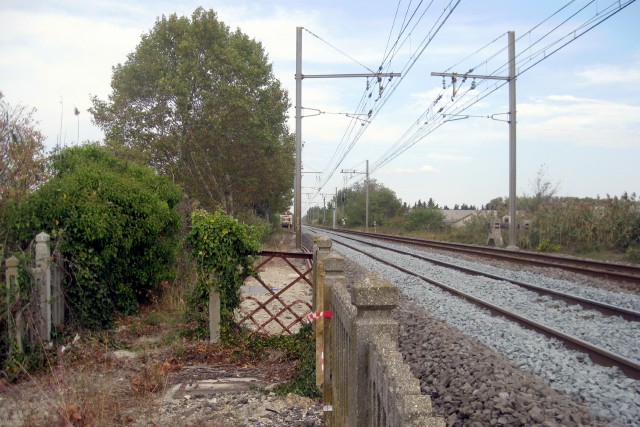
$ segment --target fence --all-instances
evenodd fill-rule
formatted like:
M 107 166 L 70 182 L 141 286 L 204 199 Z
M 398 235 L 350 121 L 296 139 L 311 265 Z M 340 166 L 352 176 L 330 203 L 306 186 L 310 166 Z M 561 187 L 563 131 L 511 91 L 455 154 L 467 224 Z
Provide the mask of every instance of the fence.
M 330 251 L 331 243 L 327 237 L 321 236 L 315 242 L 314 253 L 317 259 L 316 288 L 316 310 L 325 312 L 324 316 L 317 320 L 316 333 L 323 332 L 319 361 L 322 377 L 317 377 L 318 386 L 323 390 L 325 406 L 325 426 L 445 426 L 444 420 L 432 415 L 430 398 L 421 394 L 418 380 L 412 376 L 397 348 L 397 323 L 392 317 L 392 312 L 397 304 L 398 290 L 394 285 L 377 275 L 370 274 L 347 290 L 344 274 L 344 260 L 339 254 Z
M 258 254 L 261 260 L 255 268 L 258 273 L 255 277 L 247 278 L 242 290 L 246 292 L 236 317 L 236 323 L 257 332 L 270 335 L 283 334 L 293 334 L 298 330 L 305 315 L 311 311 L 312 307 L 305 295 L 312 293 L 312 267 L 310 262 L 313 254 L 302 253 L 263 251 Z M 262 270 L 266 269 L 267 264 L 272 268 L 281 270 L 289 273 L 289 283 L 271 282 Z
M 26 291 L 20 288 L 18 277 L 19 261 L 14 255 L 5 261 L 6 269 L 7 313 L 7 323 L 9 330 L 9 336 L 14 337 L 17 351 L 22 352 L 24 339 L 28 337 L 34 344 L 41 340 L 47 342 L 51 340 L 52 327 L 60 327 L 64 319 L 64 302 L 61 285 L 62 273 L 63 275 L 62 264 L 58 254 L 51 255 L 49 244 L 50 236 L 44 232 L 36 235 L 35 260 L 35 267 L 31 271 L 35 280 L 35 287 L 32 293 L 24 298 L 20 295 Z M 28 305 L 23 306 L 23 301 L 28 301 Z

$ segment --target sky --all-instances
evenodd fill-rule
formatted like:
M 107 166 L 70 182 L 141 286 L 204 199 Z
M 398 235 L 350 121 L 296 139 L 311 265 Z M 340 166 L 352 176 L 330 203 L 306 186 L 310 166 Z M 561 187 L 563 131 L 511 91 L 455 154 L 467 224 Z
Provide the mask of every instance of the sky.
M 450 78 L 431 76 L 432 72 L 466 73 L 507 77 L 507 31 L 515 31 L 517 124 L 516 195 L 532 195 L 538 174 L 556 187 L 560 196 L 589 197 L 640 193 L 640 6 L 636 1 L 583 34 L 584 29 L 604 16 L 617 1 L 433 0 L 341 1 L 245 0 L 196 2 L 190 1 L 97 0 L 31 1 L 0 0 L 0 88 L 7 102 L 37 108 L 35 116 L 48 148 L 104 139 L 102 132 L 91 122 L 91 97 L 108 98 L 113 65 L 124 63 L 160 15 L 190 15 L 199 6 L 216 11 L 221 21 L 262 43 L 276 76 L 288 91 L 291 104 L 289 126 L 295 132 L 295 94 L 296 27 L 302 27 L 302 75 L 373 73 L 383 66 L 382 72 L 402 73 L 400 77 L 384 78 L 379 84 L 375 78 L 305 78 L 302 82 L 302 133 L 303 148 L 302 211 L 330 199 L 336 190 L 363 179 L 368 160 L 372 178 L 394 191 L 407 204 L 431 198 L 442 207 L 465 203 L 479 207 L 494 198 L 509 195 L 509 90 L 505 80 L 478 80 L 476 89 L 471 90 L 471 79 L 457 83 L 455 97 Z M 391 149 L 401 146 L 401 154 L 389 155 Z

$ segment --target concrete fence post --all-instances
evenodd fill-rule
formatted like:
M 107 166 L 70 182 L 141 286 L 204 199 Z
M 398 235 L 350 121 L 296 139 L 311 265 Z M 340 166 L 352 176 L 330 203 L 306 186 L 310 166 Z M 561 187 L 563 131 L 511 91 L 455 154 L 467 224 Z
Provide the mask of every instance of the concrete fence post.
M 17 351 L 23 353 L 24 320 L 22 314 L 21 307 L 12 307 L 19 301 L 20 295 L 20 291 L 18 283 L 18 260 L 14 255 L 5 260 L 6 270 L 7 312 L 7 325 L 9 338 L 15 337 Z M 12 317 L 15 312 L 15 319 Z
M 36 284 L 39 294 L 39 301 L 40 313 L 38 321 L 38 329 L 42 340 L 48 343 L 51 339 L 51 283 L 50 254 L 49 243 L 50 237 L 47 233 L 41 232 L 36 237 L 35 260 L 36 265 L 35 272 Z
M 64 321 L 64 299 L 62 287 L 63 271 L 63 262 L 60 253 L 54 251 L 54 255 L 52 257 L 51 270 L 52 317 L 52 324 L 54 328 L 60 327 Z
M 325 417 L 324 415 L 325 426 L 332 426 L 333 417 L 332 409 L 328 411 L 328 406 L 333 404 L 333 391 L 331 361 L 332 363 L 332 332 L 334 328 L 330 327 L 330 322 L 337 321 L 333 317 L 329 319 L 322 318 L 324 321 L 324 329 L 322 347 L 324 354 L 323 372 L 321 367 L 323 378 L 323 398 L 325 405 Z M 336 252 L 332 251 L 322 260 L 323 268 L 325 275 L 322 284 L 324 288 L 323 293 L 323 303 L 324 310 L 332 310 L 332 288 L 340 287 L 344 288 L 346 286 L 344 272 L 344 258 Z
M 502 237 L 501 224 L 499 219 L 495 219 L 491 222 L 490 226 L 489 237 L 488 235 L 487 244 L 489 246 L 496 246 L 500 247 L 504 246 Z
M 212 287 L 210 290 L 209 303 L 209 316 L 210 338 L 210 343 L 217 343 L 220 337 L 220 329 L 221 315 L 220 313 L 221 309 L 220 292 Z
M 350 413 L 349 418 L 355 426 L 369 426 L 372 422 L 372 415 L 369 406 L 369 381 L 368 356 L 370 337 L 375 336 L 386 335 L 388 340 L 395 343 L 397 339 L 398 328 L 397 323 L 392 317 L 392 313 L 398 302 L 398 289 L 387 280 L 372 272 L 351 288 L 351 303 L 357 307 L 356 319 L 353 325 L 352 347 L 349 364 L 350 368 L 348 382 L 354 389 L 349 395 L 349 407 Z
M 314 288 L 313 295 L 313 310 L 316 312 L 323 311 L 331 307 L 324 304 L 325 296 L 324 297 L 325 287 L 324 283 L 326 276 L 324 261 L 329 254 L 331 249 L 332 243 L 330 238 L 324 235 L 316 235 L 314 239 L 313 279 L 313 284 Z M 325 319 L 321 317 L 314 322 L 316 341 L 316 384 L 320 391 L 324 380 L 322 372 L 321 362 L 322 356 L 321 354 L 324 341 Z

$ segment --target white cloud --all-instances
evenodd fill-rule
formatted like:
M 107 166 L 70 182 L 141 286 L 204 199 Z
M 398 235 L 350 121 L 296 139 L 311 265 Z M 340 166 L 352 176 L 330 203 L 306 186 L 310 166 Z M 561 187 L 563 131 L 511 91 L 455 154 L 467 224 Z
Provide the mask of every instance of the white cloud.
M 427 174 L 440 173 L 441 170 L 430 165 L 424 165 L 419 168 L 401 168 L 403 167 L 398 168 L 384 169 L 379 173 L 382 175 L 387 175 L 408 174 L 412 175 L 419 174 Z
M 640 84 L 640 61 L 636 61 L 631 67 L 615 64 L 599 64 L 588 67 L 581 71 L 577 72 L 577 76 L 580 78 L 583 85 L 600 85 L 623 84 L 635 85 Z
M 472 157 L 467 155 L 462 156 L 442 153 L 430 153 L 425 157 L 428 159 L 444 162 L 467 162 L 472 160 Z
M 541 99 L 537 99 L 532 103 L 523 103 L 518 105 L 518 137 L 530 140 L 566 142 L 576 145 L 598 146 L 610 148 L 619 147 L 640 147 L 640 126 L 637 119 L 640 115 L 640 106 L 617 103 L 596 99 L 591 99 L 565 95 L 554 95 Z

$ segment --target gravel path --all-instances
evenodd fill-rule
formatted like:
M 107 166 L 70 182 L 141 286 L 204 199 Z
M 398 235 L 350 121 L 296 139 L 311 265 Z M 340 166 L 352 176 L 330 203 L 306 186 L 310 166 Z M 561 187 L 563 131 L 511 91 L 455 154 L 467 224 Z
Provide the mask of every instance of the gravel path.
M 423 392 L 432 397 L 436 413 L 446 418 L 449 425 L 586 425 L 640 425 L 640 382 L 628 379 L 619 370 L 593 365 L 586 356 L 567 349 L 560 343 L 524 329 L 500 317 L 493 317 L 487 312 L 396 270 L 380 264 L 357 252 L 333 245 L 349 259 L 349 282 L 353 282 L 365 271 L 376 271 L 395 283 L 406 296 L 397 311 L 401 332 L 399 346 L 416 377 L 420 379 Z M 610 318 L 602 319 L 598 313 L 588 315 L 601 324 L 581 333 L 589 335 L 599 334 L 601 339 L 608 338 L 617 349 L 627 348 L 627 355 L 637 354 L 638 328 L 628 328 L 623 337 L 608 337 L 602 332 L 610 327 Z M 562 303 L 545 301 L 555 314 L 549 320 L 538 311 L 538 316 L 551 323 L 569 323 L 579 337 L 584 323 L 584 312 L 576 312 Z M 413 259 L 403 261 L 409 267 L 428 277 L 450 275 Z M 512 291 L 503 301 L 538 298 L 537 294 L 526 291 Z M 451 282 L 476 287 L 476 278 L 455 273 Z M 496 298 L 495 287 L 504 292 L 504 283 L 483 283 L 488 298 Z M 566 281 L 546 282 L 555 288 L 580 287 Z M 532 306 L 523 300 L 518 304 L 523 311 Z M 498 275 L 520 274 L 500 270 Z M 572 314 L 574 320 L 567 322 L 567 313 Z M 626 295 L 632 305 L 638 302 Z M 332 236 L 334 242 L 341 240 Z

